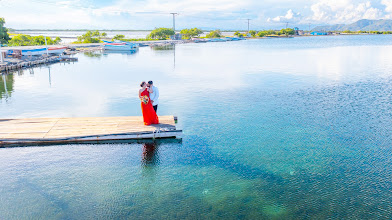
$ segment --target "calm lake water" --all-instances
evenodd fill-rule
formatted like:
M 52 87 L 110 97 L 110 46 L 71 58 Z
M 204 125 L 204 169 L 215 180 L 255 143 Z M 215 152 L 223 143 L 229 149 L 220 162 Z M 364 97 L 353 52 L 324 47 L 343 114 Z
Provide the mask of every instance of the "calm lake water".
M 178 127 L 184 131 L 182 141 L 89 145 L 74 145 L 8 148 L 0 149 L 0 219 L 328 219 L 392 219 L 392 36 L 339 36 L 252 40 L 236 42 L 178 45 L 160 50 L 142 48 L 135 54 L 112 53 L 108 54 L 94 53 L 78 54 L 79 62 L 44 66 L 1 77 L 0 88 L 0 118 L 112 116 L 130 116 L 141 115 L 137 93 L 141 80 L 153 80 L 160 91 L 159 115 L 177 115 L 179 119 Z

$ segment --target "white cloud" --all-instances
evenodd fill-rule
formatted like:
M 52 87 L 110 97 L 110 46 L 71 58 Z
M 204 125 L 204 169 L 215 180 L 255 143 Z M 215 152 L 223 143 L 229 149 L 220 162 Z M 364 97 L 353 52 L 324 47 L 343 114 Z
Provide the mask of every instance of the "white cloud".
M 329 23 L 349 23 L 354 22 L 361 19 L 380 19 L 384 17 L 382 12 L 379 8 L 373 7 L 370 1 L 365 1 L 343 0 L 321 0 L 311 6 L 311 11 L 314 13 L 310 19 L 316 22 Z
M 93 9 L 93 13 L 101 15 L 105 14 L 122 13 L 127 13 L 131 14 L 143 12 L 158 12 L 165 13 L 176 12 L 189 14 L 193 14 L 203 12 L 229 12 L 238 10 L 249 5 L 247 0 L 243 1 L 231 0 L 216 0 L 212 1 L 208 0 L 168 0 L 164 1 L 152 0 L 148 0 L 141 2 L 137 2 L 125 0 L 120 0 L 113 5 L 94 10 Z
M 288 10 L 285 16 L 278 16 L 274 18 L 268 18 L 267 22 L 298 22 L 302 17 L 303 16 L 299 13 L 295 13 L 291 8 L 290 10 Z
M 390 0 L 383 0 L 380 2 L 384 5 L 385 5 L 386 8 L 385 9 L 386 14 L 387 12 L 386 19 L 392 19 L 392 1 Z
M 95 29 L 99 28 L 118 29 L 150 29 L 156 27 L 171 27 L 171 17 L 170 12 L 176 12 L 180 14 L 176 21 L 178 28 L 193 27 L 204 27 L 233 29 L 246 27 L 244 20 L 248 18 L 252 19 L 251 25 L 255 28 L 263 28 L 267 25 L 272 26 L 285 22 L 296 23 L 350 23 L 362 19 L 392 19 L 392 0 L 265 0 L 261 1 L 257 0 L 174 0 L 116 0 L 112 3 L 104 2 L 104 7 L 95 0 L 0 0 L 0 16 L 6 19 L 6 26 L 17 29 L 24 28 L 84 28 Z
M 15 0 L 13 1 L 9 1 L 2 3 L 0 1 L 0 13 L 2 17 L 5 17 L 7 27 L 20 28 L 29 27 L 41 28 L 49 26 L 57 26 L 57 28 L 63 28 L 65 23 L 68 28 L 73 26 L 77 28 L 81 26 L 91 24 L 92 19 L 85 10 L 78 8 L 70 8 L 70 6 L 75 5 L 79 0 L 72 1 L 54 2 L 46 2 L 23 0 Z

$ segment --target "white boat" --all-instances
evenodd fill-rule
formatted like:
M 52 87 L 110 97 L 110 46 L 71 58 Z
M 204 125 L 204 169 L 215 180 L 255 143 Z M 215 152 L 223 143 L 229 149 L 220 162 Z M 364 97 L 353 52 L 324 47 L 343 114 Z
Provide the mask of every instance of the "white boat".
M 106 43 L 103 45 L 103 49 L 105 50 L 112 51 L 136 51 L 138 49 L 138 45 L 133 43 L 128 43 L 122 42 L 124 43 Z

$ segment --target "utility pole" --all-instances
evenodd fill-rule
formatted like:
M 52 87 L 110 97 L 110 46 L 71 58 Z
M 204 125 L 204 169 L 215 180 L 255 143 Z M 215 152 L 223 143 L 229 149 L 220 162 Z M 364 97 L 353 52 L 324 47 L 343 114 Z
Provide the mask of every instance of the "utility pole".
M 179 14 L 177 13 L 169 13 L 173 15 L 173 30 L 175 33 L 175 16 Z
M 286 30 L 288 27 L 288 23 L 290 22 L 286 22 Z
M 250 23 L 249 23 L 251 19 L 247 19 L 248 23 L 248 34 L 250 30 Z

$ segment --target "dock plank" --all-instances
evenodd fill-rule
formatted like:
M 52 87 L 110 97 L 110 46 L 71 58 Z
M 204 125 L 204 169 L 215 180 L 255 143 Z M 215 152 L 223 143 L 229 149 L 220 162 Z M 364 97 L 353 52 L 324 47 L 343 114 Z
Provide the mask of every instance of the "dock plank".
M 44 144 L 54 142 L 59 143 L 92 141 L 109 140 L 117 140 L 163 138 L 178 138 L 182 131 L 177 129 L 175 123 L 175 116 L 159 116 L 160 124 L 148 126 L 144 125 L 142 116 L 133 116 L 123 117 L 94 117 L 72 118 L 39 118 L 17 119 L 0 119 L 0 147 L 8 144 L 23 143 L 29 144 L 34 143 Z

